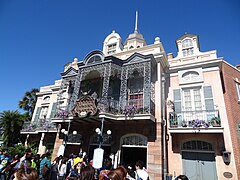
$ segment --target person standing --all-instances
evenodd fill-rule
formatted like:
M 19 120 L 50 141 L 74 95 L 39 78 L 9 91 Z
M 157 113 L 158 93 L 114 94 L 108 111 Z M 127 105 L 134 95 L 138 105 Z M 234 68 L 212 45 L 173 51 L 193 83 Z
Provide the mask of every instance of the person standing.
M 143 180 L 148 180 L 148 175 L 147 171 L 143 168 L 143 162 L 140 160 L 138 160 L 135 165 L 136 170 L 135 173 L 135 179 L 137 180 L 141 178 Z
M 11 162 L 11 157 L 7 155 L 7 149 L 3 149 L 2 152 L 2 154 L 0 158 L 0 179 L 2 180 L 6 180 L 6 174 L 7 168 Z
M 59 166 L 59 173 L 58 180 L 65 180 L 66 178 L 66 163 L 67 161 L 64 157 L 61 161 L 60 165 Z
M 58 169 L 59 161 L 59 157 L 56 157 L 52 163 L 51 166 L 50 179 L 53 180 L 57 180 L 58 178 Z
M 42 159 L 40 163 L 40 170 L 39 174 L 40 180 L 48 180 L 49 178 L 50 169 L 51 165 L 50 156 L 51 155 L 48 151 L 47 153 L 42 155 Z M 46 174 L 42 174 L 44 166 L 49 169 L 47 173 Z

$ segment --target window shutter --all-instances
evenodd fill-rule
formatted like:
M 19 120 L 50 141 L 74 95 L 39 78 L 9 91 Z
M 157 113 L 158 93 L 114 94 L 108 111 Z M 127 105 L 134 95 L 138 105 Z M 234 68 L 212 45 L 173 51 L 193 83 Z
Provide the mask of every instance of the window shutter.
M 51 113 L 50 118 L 54 118 L 56 113 L 57 105 L 57 103 L 53 103 Z
M 173 92 L 174 104 L 175 112 L 178 113 L 182 111 L 181 104 L 181 93 L 180 89 L 174 89 Z
M 34 118 L 34 122 L 37 122 L 39 118 L 41 110 L 41 107 L 38 107 L 36 111 L 35 117 Z
M 205 86 L 203 87 L 205 102 L 205 106 L 206 110 L 214 110 L 214 104 L 213 100 L 212 87 L 210 86 Z

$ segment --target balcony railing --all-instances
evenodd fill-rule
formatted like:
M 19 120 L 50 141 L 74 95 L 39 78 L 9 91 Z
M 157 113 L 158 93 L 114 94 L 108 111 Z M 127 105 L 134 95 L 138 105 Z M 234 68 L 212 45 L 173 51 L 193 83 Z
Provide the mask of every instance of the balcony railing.
M 150 103 L 150 107 L 144 107 L 143 105 L 144 99 L 133 99 L 127 100 L 127 104 L 124 109 L 122 109 L 120 108 L 120 104 L 119 100 L 116 100 L 116 98 L 110 97 L 106 98 L 101 98 L 97 100 L 97 108 L 101 110 L 99 111 L 115 114 L 125 114 L 126 107 L 127 108 L 134 108 L 134 113 L 132 114 L 147 114 L 149 113 L 154 114 L 154 109 L 155 107 L 154 102 L 151 101 Z
M 221 126 L 221 120 L 219 116 L 219 111 L 217 110 L 203 110 L 199 111 L 183 111 L 178 113 L 174 112 L 170 112 L 169 114 L 169 118 L 170 128 L 189 127 L 194 127 L 192 128 L 201 127 L 210 127 Z
M 23 126 L 22 131 L 35 132 L 33 131 L 43 130 L 48 131 L 50 129 L 56 129 L 56 127 L 54 123 L 52 123 L 50 119 L 38 119 L 38 121 L 36 122 L 24 122 Z

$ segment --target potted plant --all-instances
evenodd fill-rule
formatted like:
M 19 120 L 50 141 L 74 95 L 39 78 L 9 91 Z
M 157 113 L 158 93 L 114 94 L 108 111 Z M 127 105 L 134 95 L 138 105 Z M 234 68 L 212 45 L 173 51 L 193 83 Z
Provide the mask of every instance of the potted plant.
M 220 117 L 213 117 L 211 120 L 211 122 L 212 126 L 217 127 L 217 126 L 221 126 L 221 121 Z
M 187 123 L 184 119 L 184 121 L 182 121 L 182 127 L 187 127 Z

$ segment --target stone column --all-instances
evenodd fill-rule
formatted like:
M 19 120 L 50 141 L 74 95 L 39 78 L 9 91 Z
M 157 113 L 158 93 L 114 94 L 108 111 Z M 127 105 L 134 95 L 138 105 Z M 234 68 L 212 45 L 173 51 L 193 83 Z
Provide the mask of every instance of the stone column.
M 44 137 L 45 137 L 45 133 L 42 133 L 40 141 L 38 150 L 38 154 L 42 154 L 41 155 L 45 153 L 46 151 L 46 146 L 43 145 Z

